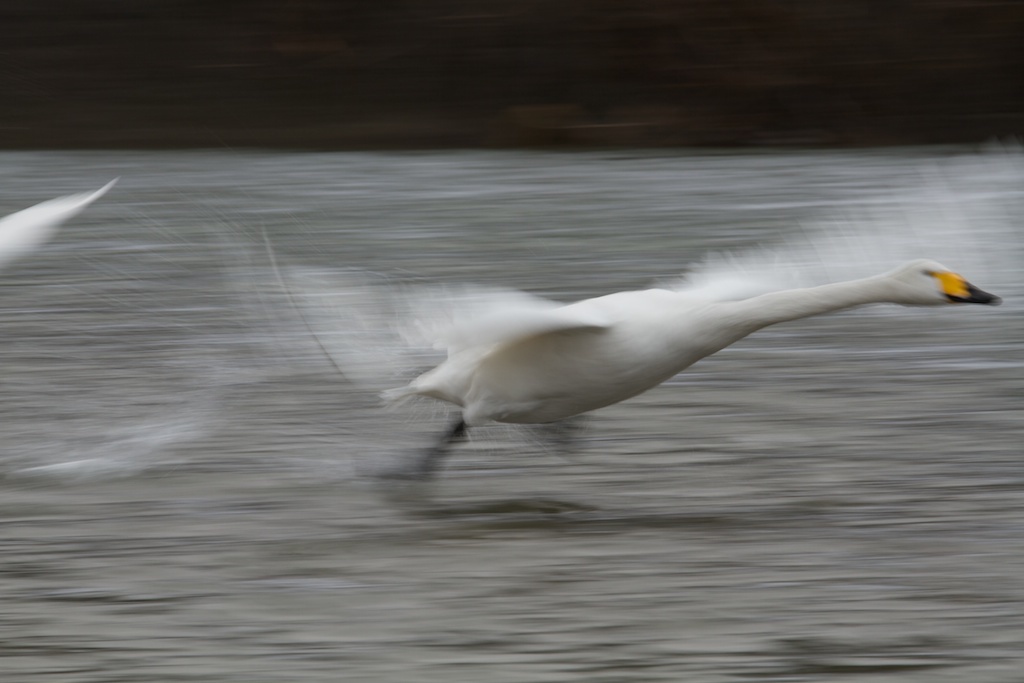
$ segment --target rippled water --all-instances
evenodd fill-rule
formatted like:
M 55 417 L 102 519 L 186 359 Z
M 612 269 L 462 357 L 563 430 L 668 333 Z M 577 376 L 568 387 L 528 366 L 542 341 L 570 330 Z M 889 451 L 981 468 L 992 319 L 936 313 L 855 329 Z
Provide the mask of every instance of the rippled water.
M 16 682 L 546 681 L 1020 681 L 1024 667 L 1024 438 L 1020 258 L 1023 162 L 1018 151 L 977 155 L 952 149 L 781 154 L 539 153 L 298 154 L 238 152 L 0 154 L 2 212 L 122 177 L 116 189 L 63 229 L 51 245 L 3 273 L 0 495 L 0 671 Z M 467 282 L 514 287 L 568 301 L 674 276 L 709 250 L 741 249 L 838 227 L 865 235 L 869 244 L 906 231 L 981 286 L 1007 298 L 1002 308 L 943 310 L 872 309 L 779 326 L 714 356 L 653 392 L 594 414 L 568 460 L 540 433 L 489 427 L 458 451 L 436 487 L 418 492 L 381 488 L 360 472 L 423 448 L 444 426 L 441 407 L 389 413 L 378 405 L 374 383 L 346 384 L 324 360 L 273 279 L 261 241 L 266 230 L 286 268 L 420 282 Z

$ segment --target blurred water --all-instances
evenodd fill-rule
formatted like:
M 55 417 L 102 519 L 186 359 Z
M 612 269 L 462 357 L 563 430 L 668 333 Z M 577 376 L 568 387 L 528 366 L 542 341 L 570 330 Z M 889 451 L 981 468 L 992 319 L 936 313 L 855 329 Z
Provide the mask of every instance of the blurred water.
M 29 682 L 263 681 L 1019 681 L 1024 663 L 1024 494 L 1020 256 L 1023 162 L 1018 153 L 942 149 L 779 154 L 539 153 L 293 154 L 243 152 L 0 154 L 3 213 L 122 177 L 114 191 L 67 226 L 48 247 L 3 273 L 0 497 L 0 668 L 6 680 Z M 774 242 L 806 243 L 811 232 L 838 228 L 861 245 L 930 241 L 928 252 L 1008 301 L 1003 307 L 937 310 L 873 309 L 796 323 L 761 332 L 642 397 L 596 413 L 568 461 L 540 434 L 502 427 L 480 430 L 427 495 L 401 497 L 367 483 L 360 470 L 423 448 L 444 425 L 445 410 L 424 405 L 404 413 L 380 409 L 372 387 L 339 380 L 274 282 L 259 235 L 266 230 L 286 267 L 418 282 L 475 282 L 569 300 L 672 278 L 709 250 L 743 249 Z

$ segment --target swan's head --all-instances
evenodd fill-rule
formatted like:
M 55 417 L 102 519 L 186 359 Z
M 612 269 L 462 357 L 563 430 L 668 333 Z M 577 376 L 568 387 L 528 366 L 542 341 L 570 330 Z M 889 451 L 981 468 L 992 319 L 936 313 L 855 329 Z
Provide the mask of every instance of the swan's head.
M 998 305 L 1002 302 L 999 297 L 981 290 L 970 283 L 963 277 L 938 263 L 928 260 L 918 260 L 904 265 L 887 276 L 899 289 L 895 302 L 911 305 L 961 304 L 966 303 Z

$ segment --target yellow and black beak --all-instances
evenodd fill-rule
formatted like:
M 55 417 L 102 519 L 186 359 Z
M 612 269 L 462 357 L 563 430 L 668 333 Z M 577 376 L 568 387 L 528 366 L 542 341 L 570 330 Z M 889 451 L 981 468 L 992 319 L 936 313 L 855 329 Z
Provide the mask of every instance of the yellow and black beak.
M 933 275 L 939 281 L 946 298 L 953 303 L 969 303 L 991 305 L 999 305 L 1002 301 L 1000 297 L 983 291 L 975 287 L 958 274 L 950 272 L 938 272 Z

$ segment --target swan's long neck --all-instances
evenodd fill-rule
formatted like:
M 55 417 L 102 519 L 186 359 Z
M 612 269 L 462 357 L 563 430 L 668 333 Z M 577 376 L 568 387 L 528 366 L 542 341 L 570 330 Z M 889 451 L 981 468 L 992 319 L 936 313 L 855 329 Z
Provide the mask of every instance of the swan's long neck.
M 774 292 L 732 303 L 738 316 L 748 324 L 751 332 L 769 325 L 813 316 L 867 304 L 890 301 L 892 292 L 888 281 L 882 276 L 831 284 L 815 287 Z

